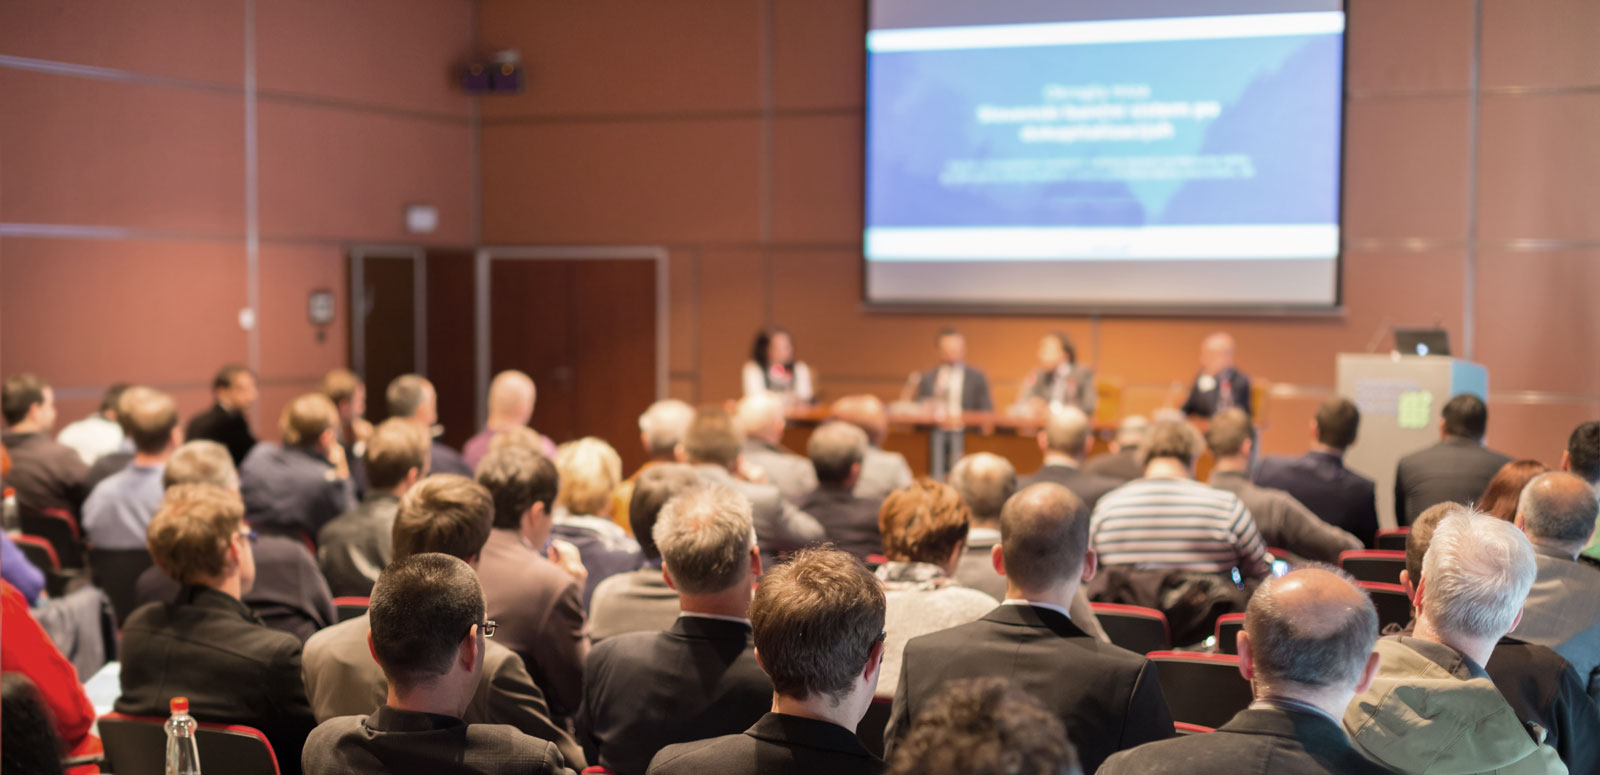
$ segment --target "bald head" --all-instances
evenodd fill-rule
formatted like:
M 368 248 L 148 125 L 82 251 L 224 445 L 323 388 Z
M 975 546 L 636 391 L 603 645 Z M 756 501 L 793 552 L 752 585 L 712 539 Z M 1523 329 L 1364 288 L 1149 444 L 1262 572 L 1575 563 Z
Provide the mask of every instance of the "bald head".
M 782 401 L 776 394 L 764 391 L 747 395 L 740 400 L 737 407 L 737 421 L 747 437 L 761 439 L 775 444 L 781 439 L 785 423 L 784 409 Z
M 1265 582 L 1254 593 L 1247 608 L 1245 628 L 1258 697 L 1266 694 L 1294 698 L 1298 689 L 1353 691 L 1361 676 L 1378 634 L 1378 616 L 1367 595 L 1344 576 L 1330 569 L 1305 568 Z
M 508 370 L 497 374 L 491 383 L 488 400 L 490 417 L 492 422 L 516 425 L 524 425 L 532 418 L 536 400 L 536 387 L 532 379 L 525 373 L 515 370 Z
M 1234 365 L 1235 351 L 1235 344 L 1233 339 L 1229 334 L 1218 332 L 1209 336 L 1202 342 L 1200 357 L 1202 369 L 1205 373 L 1215 376 L 1225 369 L 1230 368 Z
M 1000 514 L 1003 559 L 1008 585 L 1024 592 L 1042 592 L 1082 576 L 1088 550 L 1090 511 L 1079 498 L 1066 488 L 1052 483 L 1041 483 L 1027 487 L 1006 502 Z
M 950 472 L 949 483 L 971 510 L 975 519 L 991 521 L 999 517 L 1002 508 L 1017 490 L 1018 484 L 1015 468 L 1007 459 L 989 452 L 980 452 L 963 457 Z
M 888 426 L 887 412 L 881 400 L 871 394 L 863 394 L 843 397 L 835 401 L 831 408 L 831 418 L 856 425 L 868 434 L 869 440 L 873 445 L 880 445 L 887 434 Z
M 1079 458 L 1085 455 L 1090 437 L 1091 425 L 1088 416 L 1078 407 L 1067 407 L 1051 414 L 1043 433 L 1044 445 L 1047 451 Z
M 1533 542 L 1568 550 L 1574 555 L 1586 545 L 1594 532 L 1596 519 L 1600 512 L 1595 493 L 1586 481 L 1569 473 L 1549 472 L 1540 475 L 1531 480 L 1521 493 L 1515 520 Z

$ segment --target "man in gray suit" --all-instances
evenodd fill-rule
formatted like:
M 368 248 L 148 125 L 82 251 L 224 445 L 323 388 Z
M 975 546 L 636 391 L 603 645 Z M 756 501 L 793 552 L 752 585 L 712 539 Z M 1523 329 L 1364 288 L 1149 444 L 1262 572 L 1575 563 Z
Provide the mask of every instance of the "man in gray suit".
M 844 421 L 859 427 L 867 434 L 869 443 L 862 460 L 861 471 L 852 491 L 857 498 L 884 499 L 892 492 L 910 485 L 914 478 L 906 458 L 901 453 L 884 450 L 882 446 L 888 434 L 888 414 L 881 400 L 870 393 L 839 398 L 831 407 L 831 419 Z
M 761 469 L 767 483 L 775 485 L 785 499 L 796 500 L 817 489 L 817 480 L 809 459 L 794 453 L 781 446 L 786 420 L 782 400 L 774 393 L 762 392 L 748 395 L 741 399 L 737 408 L 737 418 L 745 439 L 740 450 L 744 464 Z
M 608 577 L 596 587 L 589 609 L 589 638 L 596 644 L 613 636 L 636 631 L 659 632 L 671 628 L 679 616 L 679 594 L 664 581 L 662 554 L 653 539 L 653 530 L 663 506 L 677 495 L 699 484 L 700 477 L 691 466 L 677 463 L 659 463 L 642 471 L 633 485 L 628 511 L 631 528 L 646 562 L 645 568 Z
M 1523 489 L 1514 522 L 1528 535 L 1536 556 L 1537 574 L 1525 605 L 1521 621 L 1512 633 L 1517 638 L 1551 648 L 1569 661 L 1587 686 L 1590 696 L 1600 701 L 1600 571 L 1576 559 L 1594 531 L 1595 516 L 1600 510 L 1595 494 L 1586 481 L 1567 473 L 1549 472 L 1536 477 Z
M 1422 511 L 1437 503 L 1453 502 L 1471 505 L 1476 502 L 1489 483 L 1510 458 L 1486 448 L 1483 441 L 1487 424 L 1487 409 L 1482 399 L 1473 394 L 1461 394 L 1454 397 L 1444 406 L 1440 423 L 1441 440 L 1432 446 L 1405 456 L 1398 463 L 1394 488 L 1395 514 L 1401 525 L 1410 525 Z
M 755 528 L 764 564 L 770 567 L 777 557 L 825 540 L 825 531 L 817 520 L 783 499 L 777 487 L 742 480 L 733 473 L 739 468 L 743 436 L 727 411 L 718 407 L 705 407 L 698 410 L 686 434 L 682 454 L 685 462 L 692 464 L 704 481 L 733 488 L 751 501 Z

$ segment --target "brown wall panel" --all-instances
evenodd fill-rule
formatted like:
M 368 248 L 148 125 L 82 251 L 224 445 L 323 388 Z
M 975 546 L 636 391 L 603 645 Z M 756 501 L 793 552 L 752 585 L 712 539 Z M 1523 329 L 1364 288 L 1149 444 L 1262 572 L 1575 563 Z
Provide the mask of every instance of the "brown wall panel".
M 749 357 L 751 345 L 757 332 L 766 324 L 762 256 L 755 250 L 710 249 L 700 252 L 700 336 L 699 351 L 700 401 L 707 402 L 736 397 L 740 395 L 740 368 Z M 806 350 L 799 349 L 800 357 L 807 359 Z M 806 348 L 807 343 L 799 343 L 796 348 Z
M 1595 307 L 1595 296 L 1600 287 L 1600 249 L 1525 253 L 1485 250 L 1478 255 L 1478 316 L 1479 358 L 1495 367 L 1491 375 L 1492 390 L 1544 390 L 1593 395 L 1600 394 L 1600 327 L 1600 310 Z
M 810 0 L 773 0 L 773 100 L 779 110 L 859 108 L 864 104 L 864 72 L 865 54 L 863 44 L 866 26 L 865 0 L 832 0 L 825 2 Z
M 1529 3 L 1518 0 L 1485 0 L 1483 4 L 1483 84 L 1487 87 L 1595 86 L 1600 83 L 1600 57 L 1594 56 L 1594 42 L 1600 35 L 1600 5 L 1590 0 L 1543 0 Z
M 239 0 L 142 0 L 133 3 L 122 0 L 18 0 L 0 4 L 0 54 L 139 72 L 152 75 L 242 86 L 244 73 L 244 4 Z
M 859 116 L 781 117 L 773 122 L 773 163 L 772 198 L 773 238 L 779 241 L 812 242 L 859 242 L 862 237 L 862 212 L 863 192 L 861 179 L 863 123 Z
M 1417 237 L 1464 239 L 1466 230 L 1468 164 L 1469 160 L 1468 98 L 1452 97 L 1380 98 L 1352 100 L 1347 103 L 1345 154 L 1344 224 L 1346 239 Z
M 1552 468 L 1558 468 L 1567 441 L 1573 429 L 1583 422 L 1600 419 L 1600 402 L 1535 404 L 1491 400 L 1489 404 L 1489 421 L 1486 441 L 1492 447 L 1514 458 L 1528 458 L 1540 460 Z
M 1386 92 L 1432 90 L 1466 90 L 1469 84 L 1473 37 L 1473 0 L 1352 0 L 1348 4 L 1348 48 L 1347 81 L 1349 90 L 1364 92 Z
M 342 249 L 335 246 L 270 244 L 262 245 L 260 252 L 261 302 L 258 319 L 261 330 L 261 370 L 263 377 L 274 379 L 293 378 L 318 381 L 328 371 L 348 364 L 349 318 L 348 278 Z M 335 301 L 335 321 L 322 329 L 322 336 L 308 318 L 307 309 L 309 292 L 322 289 L 332 291 Z
M 1600 143 L 1600 92 L 1550 95 L 1488 96 L 1482 102 L 1482 142 L 1479 154 L 1479 238 L 1493 240 L 1524 238 L 1549 239 L 1600 239 L 1600 219 L 1595 218 L 1596 202 L 1600 200 Z
M 696 355 L 698 349 L 699 327 L 698 281 L 699 273 L 697 251 L 681 249 L 670 252 L 668 259 L 668 312 L 669 342 L 668 371 L 672 375 L 694 373 L 698 366 Z

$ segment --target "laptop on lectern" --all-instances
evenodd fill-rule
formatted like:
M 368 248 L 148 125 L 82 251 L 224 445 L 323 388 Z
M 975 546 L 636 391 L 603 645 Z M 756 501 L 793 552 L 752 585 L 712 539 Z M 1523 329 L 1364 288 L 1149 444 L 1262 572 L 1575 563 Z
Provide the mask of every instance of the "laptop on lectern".
M 1448 332 L 1441 328 L 1398 328 L 1394 329 L 1395 350 L 1402 355 L 1414 355 L 1423 356 L 1430 355 L 1447 356 L 1451 354 Z

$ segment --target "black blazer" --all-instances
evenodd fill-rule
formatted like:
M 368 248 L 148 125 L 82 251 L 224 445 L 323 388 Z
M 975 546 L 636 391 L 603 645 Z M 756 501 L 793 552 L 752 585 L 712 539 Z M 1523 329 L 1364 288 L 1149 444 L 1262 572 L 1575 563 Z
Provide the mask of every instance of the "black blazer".
M 584 696 L 576 721 L 588 761 L 621 775 L 643 775 L 656 752 L 669 745 L 740 733 L 762 718 L 771 708 L 774 688 L 754 657 L 750 626 L 736 622 L 685 615 L 666 632 L 632 632 L 608 638 L 595 646 L 586 662 Z
M 1137 447 L 1126 447 L 1116 452 L 1099 455 L 1091 458 L 1084 464 L 1084 470 L 1088 473 L 1099 476 L 1118 480 L 1123 483 L 1144 477 L 1145 467 L 1139 460 Z
M 1061 485 L 1076 495 L 1092 510 L 1103 495 L 1124 483 L 1120 480 L 1090 472 L 1067 465 L 1047 464 L 1031 475 L 1026 477 L 1021 481 L 1019 489 L 1043 482 Z
M 1335 721 L 1314 713 L 1266 708 L 1243 710 L 1214 733 L 1183 736 L 1115 754 L 1098 770 L 1098 775 L 1328 775 L 1384 775 L 1392 771 L 1365 758 L 1351 746 L 1343 729 Z
M 143 606 L 130 615 L 123 629 L 121 651 L 121 693 L 114 710 L 127 714 L 165 718 L 170 714 L 169 701 L 174 696 L 188 696 L 191 714 L 199 721 L 249 725 L 262 731 L 271 742 L 283 773 L 300 773 L 301 745 L 315 724 L 301 678 L 301 643 L 294 636 L 265 627 L 243 603 L 215 589 L 187 586 L 174 601 Z
M 1090 637 L 1059 612 L 1035 606 L 1001 605 L 978 621 L 912 639 L 906 646 L 886 741 L 886 758 L 891 758 L 895 744 L 904 737 L 925 705 L 952 680 L 994 676 L 1007 677 L 1058 714 L 1077 750 L 1086 773 L 1092 773 L 1111 753 L 1172 736 L 1175 729 L 1153 665 L 1145 657 Z
M 803 511 L 809 514 L 821 524 L 829 541 L 860 559 L 883 551 L 878 519 L 882 499 L 858 498 L 849 490 L 824 484 L 801 499 L 796 505 Z
M 1600 711 L 1587 693 L 1586 683 L 1560 654 L 1546 647 L 1506 636 L 1499 640 L 1484 668 L 1523 723 L 1536 723 L 1547 731 L 1545 743 L 1554 748 L 1571 773 L 1600 773 Z
M 880 775 L 885 769 L 884 762 L 871 754 L 861 743 L 853 731 L 828 722 L 784 714 L 768 713 L 743 733 L 670 746 L 659 752 L 650 764 L 647 775 Z
M 1218 376 L 1217 383 L 1208 390 L 1201 391 L 1198 374 L 1191 384 L 1191 390 L 1181 410 L 1188 416 L 1211 417 L 1217 412 L 1222 387 L 1225 382 L 1231 390 L 1233 407 L 1243 410 L 1247 415 L 1252 415 L 1250 381 L 1247 375 L 1231 367 Z
M 1285 491 L 1323 520 L 1354 535 L 1368 547 L 1374 546 L 1378 523 L 1374 482 L 1344 467 L 1341 456 L 1311 450 L 1301 457 L 1271 456 L 1263 459 L 1257 468 L 1254 479 L 1256 484 Z
M 1476 502 L 1492 479 L 1510 458 L 1472 441 L 1456 438 L 1449 438 L 1401 458 L 1397 466 L 1394 491 L 1396 517 L 1401 525 L 1411 525 L 1422 512 L 1433 505 L 1449 501 L 1471 506 Z
M 574 775 L 553 743 L 523 734 L 511 726 L 492 724 L 467 724 L 458 718 L 413 711 L 402 711 L 384 705 L 368 716 L 335 717 L 317 728 L 306 742 L 303 757 L 305 775 L 528 775 Z
M 985 373 L 968 365 L 962 364 L 964 371 L 961 402 L 962 411 L 993 411 L 993 403 L 990 388 Z M 918 385 L 916 400 L 926 400 L 934 397 L 942 364 L 923 373 Z

